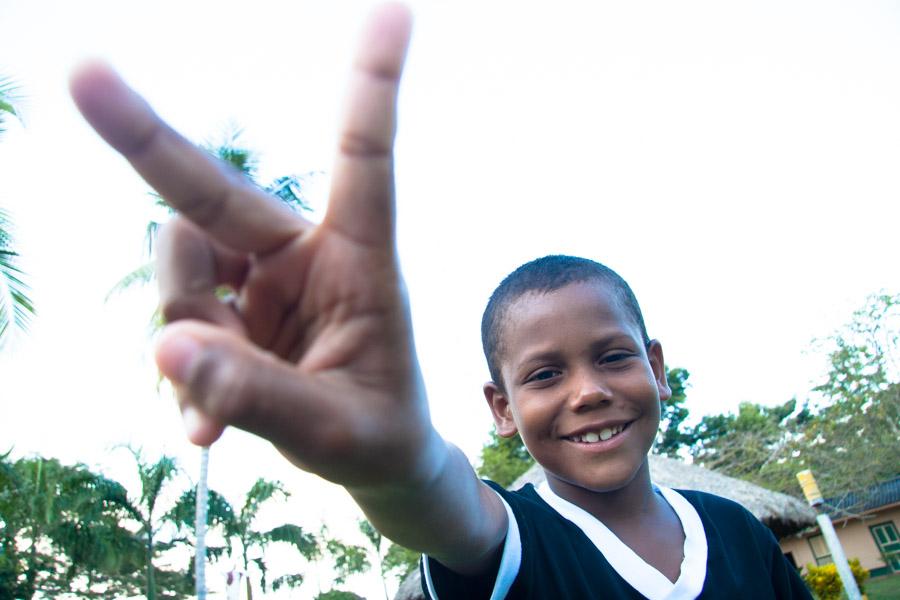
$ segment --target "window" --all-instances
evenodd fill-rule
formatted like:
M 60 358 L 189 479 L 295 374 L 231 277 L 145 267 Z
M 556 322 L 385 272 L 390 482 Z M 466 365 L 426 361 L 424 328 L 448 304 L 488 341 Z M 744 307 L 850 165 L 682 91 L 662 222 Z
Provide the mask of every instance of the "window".
M 869 527 L 870 531 L 887 565 L 894 572 L 900 572 L 900 535 L 893 521 L 875 525 Z
M 826 564 L 833 563 L 831 555 L 823 536 L 821 534 L 808 538 L 808 540 L 817 566 L 821 566 Z

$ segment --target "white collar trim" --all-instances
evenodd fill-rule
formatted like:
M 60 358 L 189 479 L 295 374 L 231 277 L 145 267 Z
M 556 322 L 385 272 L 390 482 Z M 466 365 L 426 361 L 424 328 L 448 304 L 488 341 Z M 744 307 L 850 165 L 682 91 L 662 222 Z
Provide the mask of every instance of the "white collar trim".
M 678 516 L 685 534 L 682 563 L 678 580 L 674 584 L 640 557 L 601 522 L 585 510 L 555 494 L 545 481 L 536 489 L 541 498 L 562 516 L 577 526 L 594 544 L 620 576 L 637 591 L 651 600 L 687 600 L 696 598 L 702 590 L 705 579 L 707 558 L 707 541 L 702 522 L 694 507 L 681 495 L 668 487 L 656 487 Z

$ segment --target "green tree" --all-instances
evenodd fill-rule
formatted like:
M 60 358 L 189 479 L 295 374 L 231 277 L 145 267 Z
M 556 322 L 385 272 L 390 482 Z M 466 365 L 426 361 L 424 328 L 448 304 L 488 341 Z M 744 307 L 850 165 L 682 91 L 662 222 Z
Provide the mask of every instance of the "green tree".
M 801 438 L 793 446 L 794 453 L 804 466 L 813 470 L 824 494 L 834 497 L 848 492 L 862 490 L 878 482 L 900 475 L 900 362 L 900 294 L 893 295 L 882 293 L 869 296 L 864 305 L 854 313 L 850 321 L 826 340 L 830 367 L 824 381 L 813 390 L 822 395 L 818 401 L 809 403 Z
M 499 436 L 495 431 L 490 431 L 489 440 L 482 448 L 480 459 L 480 464 L 477 470 L 478 475 L 491 480 L 505 487 L 510 485 L 534 464 L 534 460 L 528 452 L 518 434 L 512 437 L 507 438 Z
M 389 546 L 383 560 L 383 563 L 386 573 L 394 575 L 399 581 L 403 581 L 410 573 L 418 567 L 421 554 L 402 546 L 392 543 Z
M 679 450 L 690 447 L 694 441 L 690 431 L 684 427 L 684 423 L 690 414 L 686 404 L 686 392 L 690 375 L 686 369 L 676 367 L 670 370 L 667 365 L 665 369 L 667 380 L 672 392 L 671 398 L 663 403 L 661 407 L 661 420 L 659 433 L 653 451 L 655 453 L 677 458 Z
M 12 330 L 25 331 L 35 312 L 34 305 L 29 295 L 29 288 L 24 279 L 24 275 L 17 264 L 18 254 L 15 248 L 12 219 L 7 211 L 0 207 L 0 348 L 7 341 Z M 0 134 L 4 131 L 5 120 L 9 117 L 18 117 L 15 102 L 17 98 L 16 87 L 10 79 L 0 76 Z
M 144 590 L 148 600 L 155 600 L 162 590 L 166 597 L 175 598 L 184 597 L 192 593 L 190 575 L 183 571 L 174 571 L 157 567 L 155 563 L 158 556 L 183 543 L 176 535 L 178 523 L 172 519 L 172 509 L 165 512 L 160 504 L 164 499 L 164 491 L 180 471 L 173 457 L 163 455 L 153 462 L 149 462 L 139 449 L 128 447 L 133 457 L 140 483 L 141 489 L 139 498 L 129 498 L 131 516 L 137 521 L 139 528 L 138 534 L 143 542 L 144 552 Z
M 823 382 L 812 390 L 811 398 L 798 407 L 794 400 L 771 407 L 748 403 L 741 404 L 736 414 L 708 415 L 686 433 L 691 439 L 691 453 L 698 464 L 780 491 L 800 496 L 794 473 L 806 468 L 813 469 L 824 495 L 834 497 L 860 490 L 900 474 L 900 373 L 897 362 L 900 354 L 900 296 L 881 293 L 869 297 L 863 307 L 855 312 L 849 323 L 816 347 L 827 349 L 829 366 Z
M 420 554 L 407 548 L 390 542 L 366 519 L 361 519 L 358 526 L 370 543 L 375 555 L 379 572 L 381 576 L 385 598 L 389 599 L 386 581 L 389 576 L 401 582 L 411 571 L 417 567 Z
M 11 461 L 8 454 L 0 457 L 0 598 L 33 598 L 36 594 L 50 596 L 69 591 L 85 598 L 135 595 L 139 590 L 139 578 L 142 565 L 142 547 L 139 539 L 122 525 L 130 511 L 124 487 L 114 481 L 92 472 L 82 465 L 67 466 L 56 460 L 39 457 Z
M 299 571 L 282 575 L 268 582 L 268 565 L 265 559 L 265 551 L 270 544 L 278 542 L 291 545 L 308 561 L 314 560 L 319 552 L 319 546 L 315 536 L 304 531 L 300 526 L 288 523 L 266 530 L 256 529 L 255 522 L 263 506 L 277 499 L 287 500 L 289 494 L 280 482 L 258 478 L 245 497 L 244 504 L 239 512 L 232 510 L 232 518 L 223 520 L 224 533 L 230 544 L 232 556 L 240 557 L 246 577 L 247 600 L 253 600 L 253 587 L 250 575 L 250 565 L 254 564 L 259 575 L 261 591 L 274 591 L 282 587 L 296 587 L 302 584 L 303 576 Z
M 772 489 L 787 491 L 793 487 L 795 469 L 791 460 L 792 442 L 802 418 L 795 417 L 796 401 L 791 400 L 783 404 L 770 407 L 748 402 L 741 403 L 736 413 L 730 413 L 705 416 L 688 434 L 694 441 L 691 450 L 694 462 L 700 465 L 734 477 L 748 480 Z

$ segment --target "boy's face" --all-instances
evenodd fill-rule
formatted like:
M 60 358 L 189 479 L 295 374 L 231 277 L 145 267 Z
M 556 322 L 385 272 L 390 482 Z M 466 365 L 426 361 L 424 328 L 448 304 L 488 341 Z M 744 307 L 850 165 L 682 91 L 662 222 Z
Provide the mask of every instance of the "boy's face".
M 529 451 L 546 472 L 548 481 L 556 493 L 569 500 L 586 491 L 607 492 L 627 487 L 644 464 L 659 427 L 660 401 L 671 396 L 665 377 L 662 347 L 655 341 L 645 348 L 638 325 L 604 284 L 594 281 L 570 284 L 550 293 L 528 293 L 515 300 L 507 311 L 501 334 L 504 351 L 500 361 L 503 388 L 493 383 L 485 384 L 485 395 L 492 410 L 499 435 L 506 437 L 519 433 Z

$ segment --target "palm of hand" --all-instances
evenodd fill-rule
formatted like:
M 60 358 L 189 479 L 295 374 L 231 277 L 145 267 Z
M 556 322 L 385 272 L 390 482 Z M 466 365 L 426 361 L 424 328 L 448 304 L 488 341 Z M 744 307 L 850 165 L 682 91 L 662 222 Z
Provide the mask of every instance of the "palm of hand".
M 72 94 L 85 117 L 182 216 L 169 225 L 160 238 L 158 268 L 162 307 L 170 324 L 163 335 L 156 355 L 161 371 L 174 382 L 193 442 L 206 445 L 218 438 L 226 424 L 235 425 L 269 439 L 297 465 L 348 486 L 387 483 L 416 471 L 414 463 L 429 434 L 429 423 L 394 246 L 392 147 L 397 86 L 409 33 L 409 18 L 404 10 L 392 6 L 371 20 L 356 62 L 328 213 L 318 227 L 291 213 L 198 150 L 164 125 L 145 103 L 104 66 L 88 65 L 72 78 Z M 235 302 L 223 305 L 214 291 L 223 284 L 236 289 Z

